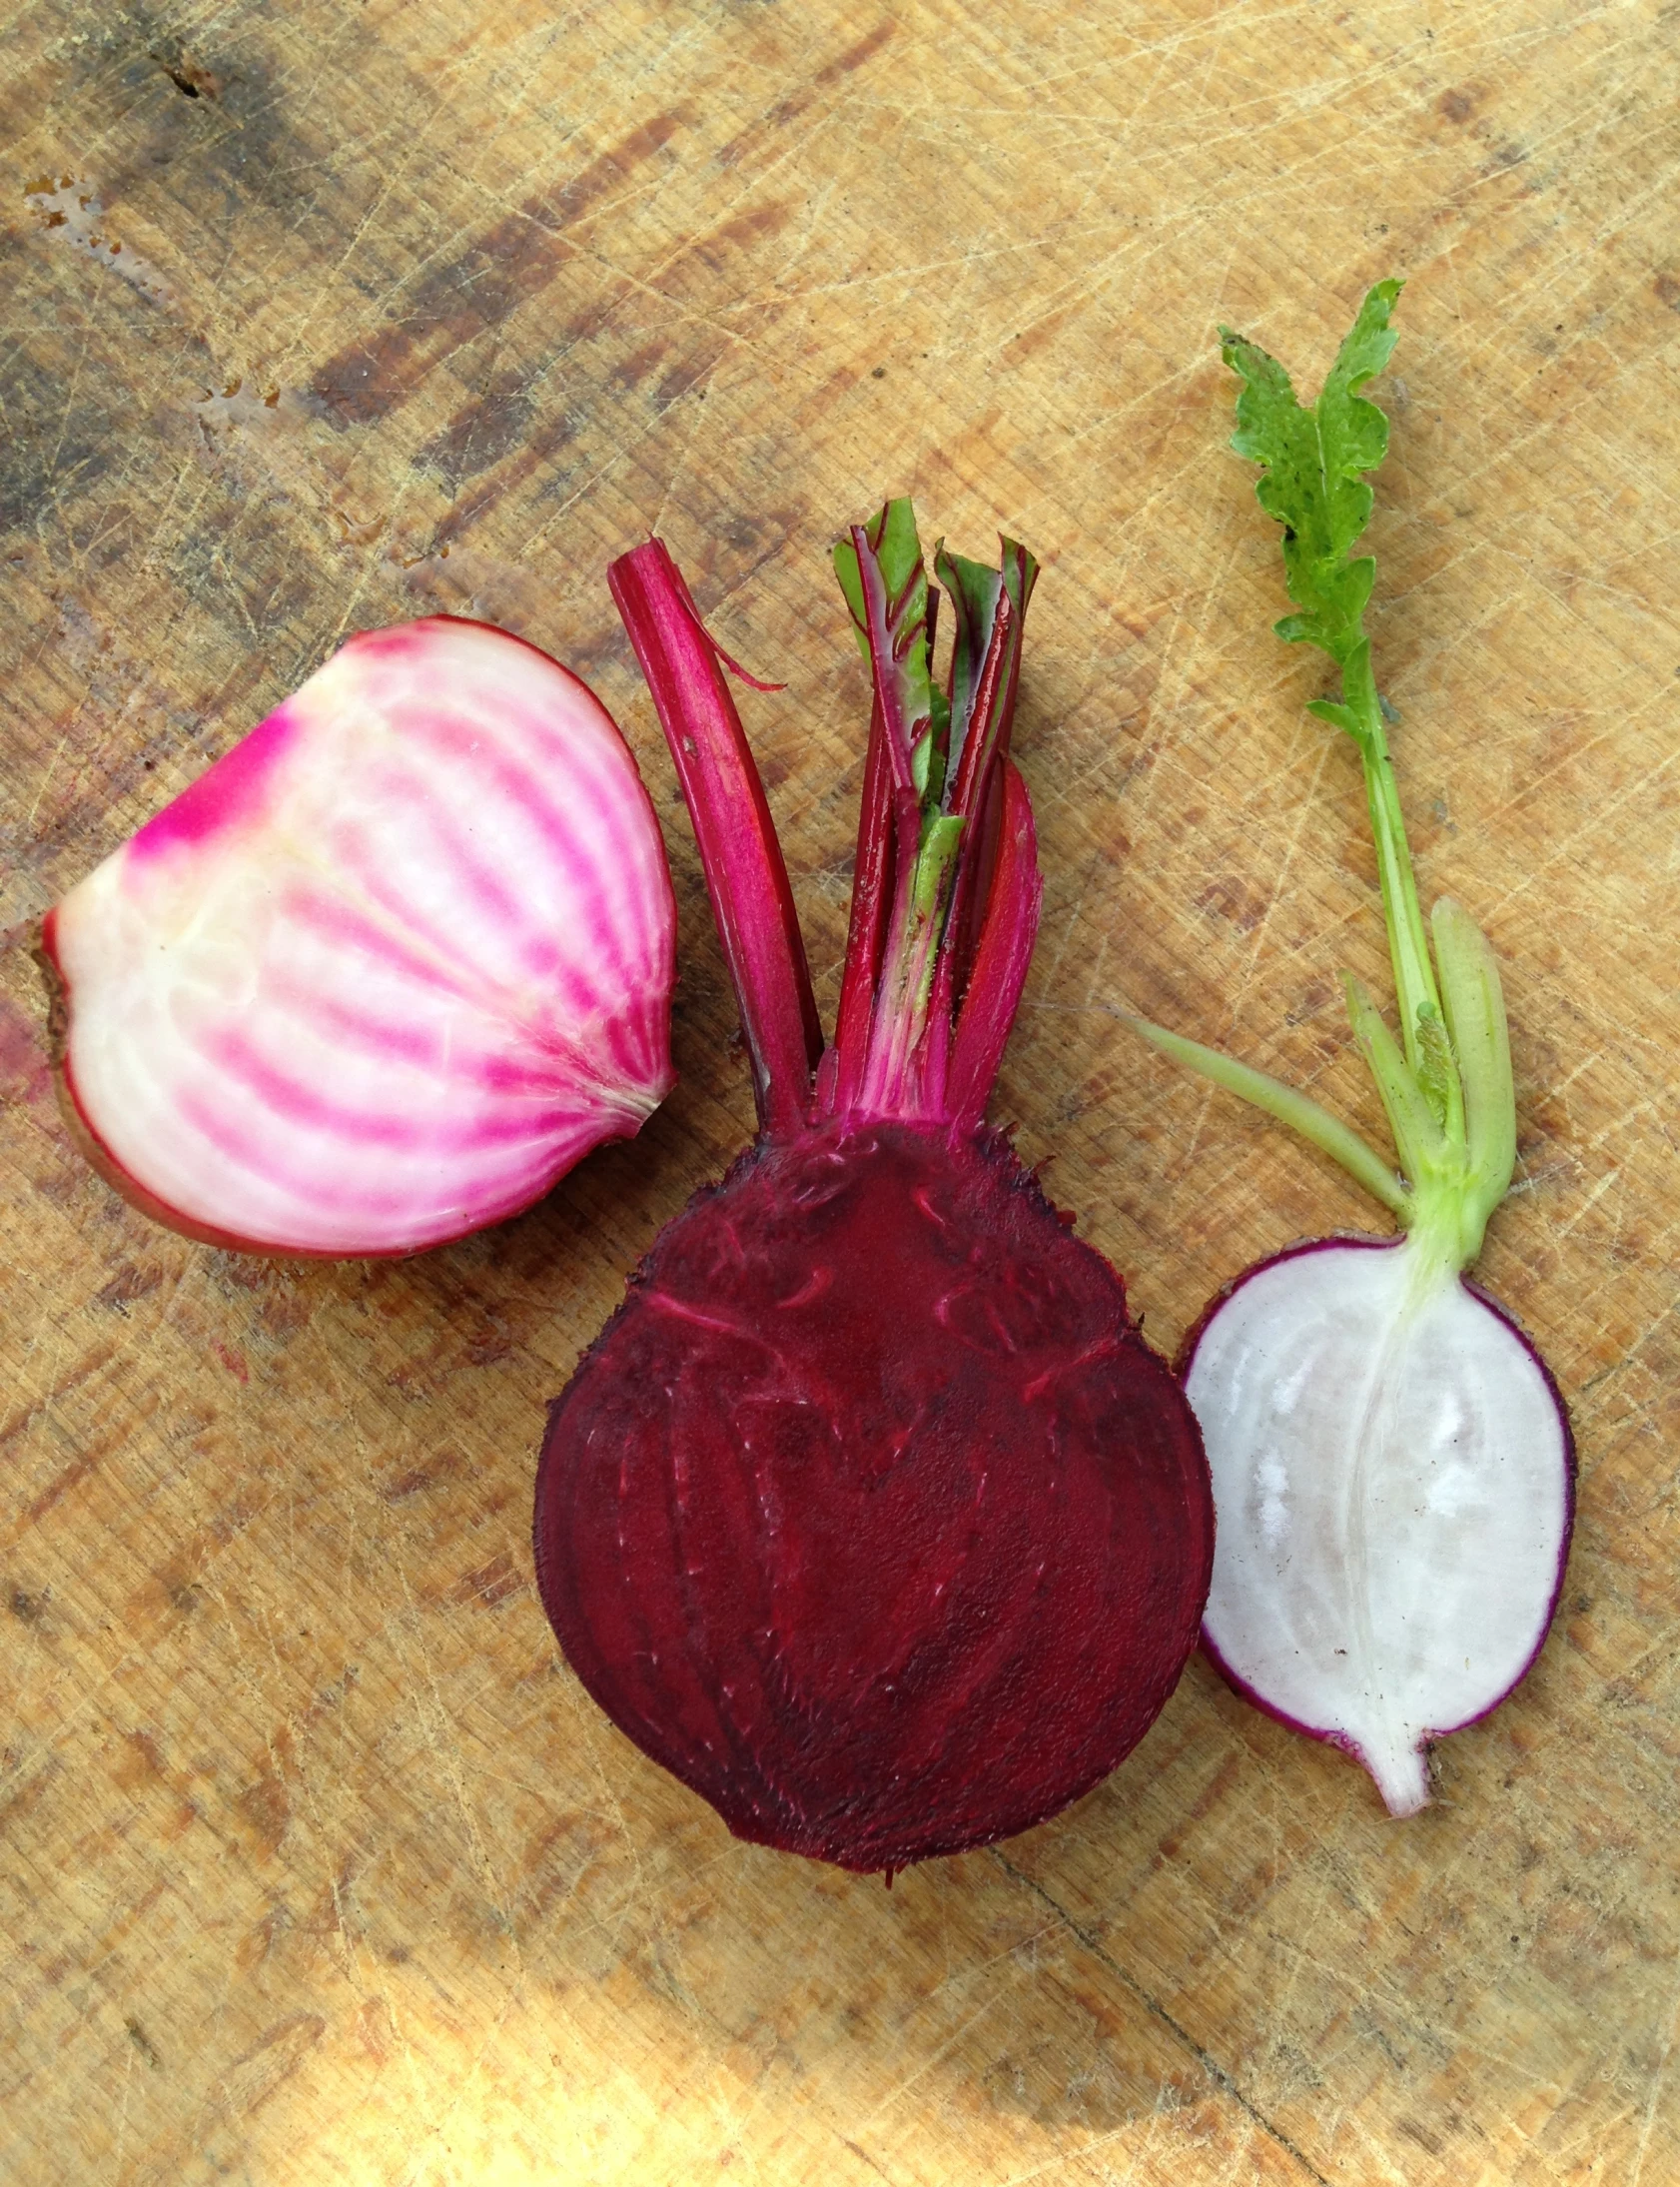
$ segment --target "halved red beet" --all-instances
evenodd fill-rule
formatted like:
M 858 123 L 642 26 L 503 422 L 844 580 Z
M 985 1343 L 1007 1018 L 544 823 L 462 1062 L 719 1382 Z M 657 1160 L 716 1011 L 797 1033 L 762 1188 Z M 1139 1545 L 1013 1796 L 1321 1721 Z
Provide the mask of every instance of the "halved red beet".
M 535 1545 L 541 1596 L 574 1669 L 601 1706 L 646 1752 L 711 1801 L 738 1835 L 864 1871 L 990 1842 L 1046 1817 L 1097 1782 L 1134 1747 L 1166 1701 L 1195 1642 L 1213 1557 L 1212 1505 L 1199 1431 L 1177 1383 L 1131 1324 L 1120 1279 L 1049 1204 L 1007 1141 L 981 1120 L 1028 964 L 1040 897 L 1030 800 L 1007 752 L 1032 558 L 1006 541 L 1001 571 L 939 555 L 958 624 L 948 693 L 929 678 L 930 598 L 909 504 L 893 503 L 838 549 L 839 571 L 874 668 L 875 696 L 839 1032 L 823 1053 L 785 870 L 719 660 L 663 547 L 655 541 L 613 565 L 612 582 L 684 782 L 754 1062 L 761 1131 L 756 1145 L 664 1231 L 552 1412 L 536 1490 Z
M 579 678 L 533 646 L 490 625 L 437 616 L 354 637 L 284 703 L 47 913 L 42 950 L 60 985 L 60 1082 L 91 1159 L 144 1211 L 190 1235 L 254 1251 L 307 1255 L 401 1255 L 456 1237 L 525 1208 L 598 1142 L 634 1133 L 668 1090 L 674 907 L 658 829 L 632 758 L 610 717 Z

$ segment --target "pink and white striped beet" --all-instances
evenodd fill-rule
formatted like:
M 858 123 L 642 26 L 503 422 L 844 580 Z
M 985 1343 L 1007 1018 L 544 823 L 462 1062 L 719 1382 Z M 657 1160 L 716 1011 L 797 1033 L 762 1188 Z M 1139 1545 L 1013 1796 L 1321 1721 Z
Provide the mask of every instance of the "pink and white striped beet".
M 65 1095 L 97 1166 L 138 1205 L 186 1234 L 261 1252 L 334 1256 L 407 1254 L 468 1233 L 526 1208 L 599 1142 L 633 1134 L 669 1089 L 675 908 L 657 824 L 633 760 L 611 718 L 580 679 L 535 647 L 487 624 L 437 616 L 359 635 L 47 914 L 42 946 L 61 986 L 60 1074 Z

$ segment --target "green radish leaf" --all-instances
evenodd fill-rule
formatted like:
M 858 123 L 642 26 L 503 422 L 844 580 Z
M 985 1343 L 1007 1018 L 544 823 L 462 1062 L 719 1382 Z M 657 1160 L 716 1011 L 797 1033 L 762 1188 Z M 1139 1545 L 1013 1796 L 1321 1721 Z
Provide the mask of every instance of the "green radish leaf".
M 1454 1064 L 1451 1047 L 1441 1010 L 1425 1001 L 1418 1006 L 1416 1022 L 1417 1060 L 1414 1073 L 1418 1087 L 1437 1123 L 1444 1126 L 1447 1118 Z
M 1319 698 L 1307 702 L 1306 711 L 1342 729 L 1357 740 L 1361 724 L 1358 717 L 1350 707 L 1335 701 Z
M 1388 321 L 1403 284 L 1389 279 L 1370 289 L 1312 410 L 1300 405 L 1285 369 L 1257 345 L 1222 329 L 1223 356 L 1244 381 L 1233 448 L 1264 467 L 1256 493 L 1263 509 L 1284 528 L 1283 554 L 1288 592 L 1300 611 L 1277 622 L 1276 634 L 1291 642 L 1311 642 L 1343 665 L 1357 639 L 1374 577 L 1374 559 L 1350 554 L 1369 521 L 1373 494 L 1361 476 L 1381 463 L 1387 447 L 1387 418 L 1357 392 L 1387 364 L 1396 340 Z

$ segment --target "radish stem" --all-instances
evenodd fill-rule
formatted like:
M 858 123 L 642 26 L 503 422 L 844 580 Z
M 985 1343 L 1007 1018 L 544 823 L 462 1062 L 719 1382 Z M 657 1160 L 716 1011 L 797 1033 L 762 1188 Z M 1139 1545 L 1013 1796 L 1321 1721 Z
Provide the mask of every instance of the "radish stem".
M 1380 1095 L 1404 1178 L 1399 1184 L 1376 1151 L 1305 1096 L 1247 1066 L 1134 1017 L 1134 1028 L 1182 1064 L 1260 1106 L 1336 1161 L 1422 1243 L 1424 1263 L 1457 1272 L 1477 1257 L 1488 1217 L 1508 1190 L 1515 1154 L 1514 1091 L 1498 970 L 1487 940 L 1459 906 L 1443 900 L 1424 927 L 1364 618 L 1375 561 L 1350 553 L 1369 518 L 1373 496 L 1362 475 L 1379 465 L 1387 448 L 1388 421 L 1359 391 L 1386 365 L 1396 340 L 1388 321 L 1402 284 L 1387 280 L 1370 289 L 1313 409 L 1299 405 L 1285 370 L 1257 345 L 1225 330 L 1222 355 L 1242 379 L 1233 447 L 1264 466 L 1256 496 L 1282 527 L 1286 580 L 1297 610 L 1274 625 L 1279 637 L 1318 646 L 1340 671 L 1341 698 L 1311 700 L 1307 710 L 1349 734 L 1360 754 L 1400 1021 L 1398 1042 L 1359 981 L 1342 975 L 1351 1028 Z

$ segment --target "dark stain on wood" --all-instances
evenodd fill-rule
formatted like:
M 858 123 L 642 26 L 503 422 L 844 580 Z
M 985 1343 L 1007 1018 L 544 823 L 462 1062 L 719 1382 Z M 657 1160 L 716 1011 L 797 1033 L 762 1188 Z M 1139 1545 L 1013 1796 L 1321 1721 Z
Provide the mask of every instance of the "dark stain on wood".
M 62 355 L 36 355 L 32 342 L 17 340 L 6 362 L 6 399 L 10 428 L 0 443 L 0 533 L 30 533 L 50 527 L 62 514 L 64 495 L 83 497 L 109 472 L 123 445 L 122 425 L 114 410 L 100 404 L 97 376 L 86 375 L 67 384 Z M 40 286 L 39 277 L 22 265 L 29 245 L 21 233 L 0 240 L 0 287 L 9 295 Z
M 660 151 L 679 126 L 679 115 L 670 112 L 637 128 L 555 194 L 534 196 L 420 281 L 400 309 L 402 317 L 321 365 L 309 390 L 320 415 L 338 429 L 378 423 L 408 397 L 431 369 L 480 336 L 502 324 L 518 306 L 544 291 L 577 249 L 562 231 L 613 185 L 627 181 L 637 166 Z
M 669 351 L 668 343 L 662 338 L 656 338 L 625 354 L 607 375 L 610 384 L 626 391 L 632 391 L 640 387 L 653 370 L 667 358 Z
M 488 1608 L 495 1609 L 524 1587 L 524 1581 L 504 1552 L 482 1567 L 460 1577 L 451 1591 L 451 1600 L 463 1604 L 475 1601 Z
M 887 45 L 895 34 L 897 24 L 885 18 L 870 31 L 834 59 L 815 72 L 812 81 L 817 87 L 824 88 L 853 73 Z
M 433 541 L 434 550 L 453 544 L 512 489 L 540 471 L 573 439 L 575 429 L 569 417 L 561 413 L 545 420 L 527 435 L 521 447 L 452 508 L 437 525 Z
M 243 1385 L 249 1384 L 250 1377 L 248 1365 L 242 1352 L 217 1340 L 211 1343 L 210 1350 L 224 1369 Z
M 858 70 L 889 43 L 898 27 L 890 20 L 884 20 L 852 45 L 812 74 L 807 86 L 775 103 L 766 113 L 763 124 L 739 133 L 718 153 L 719 164 L 730 166 L 736 164 L 749 143 L 765 129 L 783 131 L 807 112 L 821 94 Z
M 1243 1768 L 1243 1758 L 1234 1752 L 1227 1757 L 1208 1784 L 1172 1829 L 1160 1838 L 1156 1858 L 1170 1860 L 1177 1858 L 1188 1835 L 1210 1815 L 1237 1783 Z
M 684 364 L 675 366 L 660 379 L 652 398 L 652 409 L 661 415 L 694 390 L 714 367 L 715 357 L 707 357 L 702 360 L 691 360 Z
M 1244 934 L 1252 932 L 1263 919 L 1267 907 L 1265 898 L 1256 889 L 1236 876 L 1223 876 L 1207 883 L 1193 898 L 1198 908 L 1228 920 Z
M 124 1753 L 120 1755 L 112 1770 L 113 1779 L 121 1790 L 133 1792 L 150 1783 L 167 1781 L 168 1771 L 166 1762 L 155 1736 L 143 1730 L 127 1733 L 123 1741 Z
M 272 1855 L 280 1846 L 290 1822 L 290 1801 L 284 1782 L 277 1776 L 270 1774 L 260 1778 L 239 1795 L 238 1807 L 264 1855 Z
M 461 1478 L 467 1471 L 466 1460 L 457 1450 L 445 1449 L 435 1454 L 427 1463 L 408 1470 L 390 1480 L 380 1491 L 385 1500 L 394 1503 L 402 1502 L 426 1491 Z
M 125 1316 L 130 1304 L 156 1290 L 162 1282 L 161 1269 L 123 1261 L 113 1277 L 94 1295 L 93 1304 Z
M 725 265 L 732 256 L 758 242 L 777 235 L 793 217 L 794 205 L 790 199 L 769 200 L 734 216 L 709 233 L 696 239 L 689 254 L 713 273 Z
M 52 1089 L 51 1068 L 35 1021 L 7 999 L 0 995 L 0 1081 L 8 1103 L 36 1103 L 50 1096 Z
M 102 1346 L 60 1377 L 51 1390 L 14 1416 L 0 1431 L 0 1449 L 33 1427 L 43 1413 L 105 1371 L 115 1355 L 112 1347 Z M 98 1449 L 88 1449 L 24 1512 L 25 1525 L 35 1523 L 72 1485 L 99 1463 L 106 1447 L 103 1443 Z
M 223 11 L 214 55 L 160 19 L 167 11 L 129 2 L 89 17 L 100 27 L 88 38 L 66 42 L 77 92 L 98 110 L 115 79 L 128 94 L 125 131 L 112 133 L 111 165 L 100 170 L 108 204 L 143 195 L 159 166 L 177 169 L 176 189 L 197 243 L 225 244 L 258 205 L 287 212 L 317 196 L 326 143 L 306 133 L 305 123 L 320 101 L 296 106 L 286 91 L 293 72 L 271 64 L 259 40 L 228 23 L 246 11 Z
M 562 223 L 577 222 L 614 188 L 626 181 L 636 168 L 660 152 L 691 118 L 683 108 L 674 108 L 661 113 L 626 134 L 619 143 L 596 157 L 569 182 L 547 198 L 531 201 L 546 218 Z
M 148 53 L 180 96 L 194 100 L 219 98 L 224 88 L 223 79 L 194 57 L 178 37 L 164 37 L 153 42 Z
M 533 400 L 515 382 L 503 381 L 457 411 L 442 432 L 417 454 L 415 464 L 433 470 L 454 493 L 465 482 L 507 457 L 519 446 L 534 412 Z
M 156 2071 L 163 2071 L 163 2059 L 141 2023 L 136 2016 L 130 2015 L 125 2018 L 124 2026 L 129 2038 L 149 2067 Z
M 59 1774 L 60 1763 L 50 1757 L 40 1768 L 20 1783 L 13 1779 L 14 1788 L 0 1793 L 0 1838 L 4 1837 L 13 1827 L 25 1821 L 37 1805 L 41 1804 Z M 11 1767 L 16 1759 L 15 1749 L 7 1749 L 4 1766 Z M 49 1981 L 54 1979 L 51 1962 L 43 1971 Z

